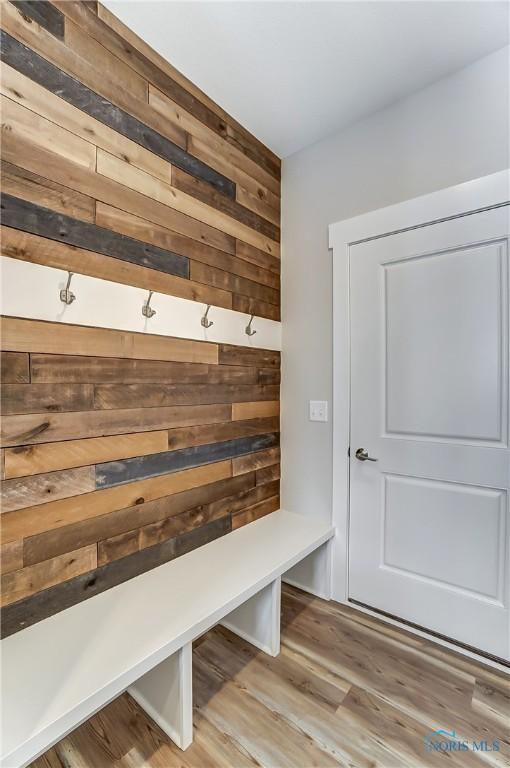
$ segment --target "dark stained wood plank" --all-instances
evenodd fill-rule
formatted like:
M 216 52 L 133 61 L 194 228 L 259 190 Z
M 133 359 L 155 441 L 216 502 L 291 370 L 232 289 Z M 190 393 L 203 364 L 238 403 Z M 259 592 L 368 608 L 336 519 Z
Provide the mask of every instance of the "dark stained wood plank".
M 106 227 L 139 240 L 151 243 L 160 247 L 186 256 L 190 259 L 209 265 L 276 289 L 280 288 L 280 280 L 278 275 L 253 263 L 234 256 L 224 251 L 179 234 L 171 230 L 143 219 L 137 216 L 98 202 L 96 209 L 96 223 L 101 226 Z
M 280 460 L 280 451 L 279 447 L 274 447 L 254 453 L 233 459 L 232 464 L 232 473 L 234 476 L 269 466 L 279 462 Z
M 233 198 L 235 197 L 235 187 L 234 183 L 193 156 L 153 128 L 107 99 L 50 62 L 1 29 L 0 36 L 3 59 L 7 64 L 81 110 L 171 163 L 199 177 L 219 190 Z
M 231 407 L 228 403 L 219 405 L 179 406 L 164 408 L 148 408 L 142 407 L 123 410 L 68 413 L 28 414 L 2 417 L 1 440 L 3 446 L 18 446 L 83 438 L 159 430 L 170 428 L 231 421 Z
M 94 386 L 94 407 L 98 409 L 118 409 L 135 408 L 143 401 L 145 407 L 165 407 L 175 405 L 201 405 L 217 403 L 250 402 L 261 400 L 274 401 L 279 397 L 279 385 L 264 385 L 220 384 L 216 385 L 202 384 L 187 385 L 173 384 L 99 384 Z
M 279 242 L 280 238 L 280 231 L 279 227 L 228 197 L 215 190 L 211 185 L 204 182 L 177 167 L 173 167 L 171 178 L 172 186 L 231 216 L 241 222 L 272 239 Z
M 80 468 L 6 480 L 0 484 L 2 513 L 40 504 L 58 499 L 65 498 L 93 491 L 95 487 L 95 473 L 93 467 L 80 467 Z
M 235 514 L 232 518 L 232 528 L 236 529 L 256 520 L 279 509 L 280 505 L 280 500 L 278 495 L 277 495 L 269 499 L 263 501 Z
M 100 464 L 96 466 L 96 488 L 100 489 L 154 477 L 215 462 L 223 461 L 273 447 L 279 445 L 279 434 L 274 433 L 241 438 L 209 444 L 185 448 L 118 461 Z M 235 471 L 235 475 L 244 474 L 240 471 Z
M 64 157 L 19 136 L 13 136 L 11 131 L 6 130 L 2 136 L 2 156 L 10 162 L 18 165 L 34 173 L 42 175 L 46 174 L 59 183 L 83 194 L 141 217 L 144 219 L 171 229 L 181 234 L 233 254 L 235 247 L 235 238 L 216 228 L 203 223 L 118 182 L 101 175 Z
M 281 373 L 279 369 L 273 368 L 259 368 L 258 373 L 257 380 L 259 384 L 280 384 L 281 377 Z
M 280 478 L 280 463 L 264 467 L 256 470 L 256 484 L 260 485 L 271 482 Z
M 266 318 L 277 321 L 281 319 L 280 305 L 275 305 L 256 299 L 245 296 L 234 295 L 232 307 L 234 310 L 248 314 Z
M 135 384 L 151 383 L 172 384 L 274 384 L 279 383 L 278 370 L 268 369 L 270 375 L 251 367 L 210 365 L 198 363 L 177 363 L 155 360 L 135 360 L 73 355 L 49 355 L 33 353 L 30 361 L 31 379 L 33 383 L 112 383 Z
M 40 236 L 92 251 L 187 279 L 189 278 L 189 260 L 182 256 L 141 242 L 99 227 L 95 224 L 76 219 L 4 193 L 1 200 L 2 220 L 4 225 Z
M 280 368 L 280 352 L 258 348 L 242 347 L 224 344 L 220 344 L 218 362 L 225 365 L 241 365 L 262 367 L 269 368 Z
M 168 430 L 168 449 L 172 450 L 222 441 L 232 439 L 262 434 L 274 433 L 279 431 L 279 417 L 270 417 L 240 421 L 235 421 L 219 424 Z
M 195 261 L 191 261 L 190 266 L 190 279 L 200 283 L 204 283 L 225 290 L 230 291 L 235 294 L 241 294 L 268 304 L 274 304 L 277 311 L 280 299 L 280 291 L 225 271 Z
M 16 197 L 83 221 L 94 222 L 95 203 L 93 199 L 46 178 L 4 161 L 1 166 L 2 193 Z
M 28 537 L 23 541 L 23 556 L 25 564 L 32 564 L 104 539 L 111 538 L 138 528 L 155 523 L 228 497 L 235 496 L 255 486 L 255 473 L 247 473 L 234 478 L 230 478 L 167 496 L 76 523 Z
M 7 606 L 3 612 L 1 629 L 3 638 L 9 636 L 20 630 L 54 614 L 149 570 L 197 548 L 231 531 L 231 519 L 229 515 L 203 527 L 121 559 L 112 564 L 95 569 L 75 578 Z
M 86 411 L 94 408 L 94 387 L 89 384 L 65 384 L 57 388 L 50 384 L 6 384 L 2 386 L 0 412 L 6 415 L 49 412 L 53 413 L 67 411 Z
M 111 257 L 106 256 L 1 225 L 1 245 L 2 255 L 28 262 L 56 268 L 157 292 L 230 309 L 232 305 L 232 294 L 209 286 L 191 281 L 187 279 Z
M 28 353 L 5 352 L 1 352 L 0 360 L 1 384 L 26 383 L 30 382 L 30 378 L 29 357 Z
M 63 39 L 65 23 L 63 14 L 51 3 L 46 0 L 11 0 L 12 4 L 26 17 L 35 21 L 50 32 L 53 36 Z

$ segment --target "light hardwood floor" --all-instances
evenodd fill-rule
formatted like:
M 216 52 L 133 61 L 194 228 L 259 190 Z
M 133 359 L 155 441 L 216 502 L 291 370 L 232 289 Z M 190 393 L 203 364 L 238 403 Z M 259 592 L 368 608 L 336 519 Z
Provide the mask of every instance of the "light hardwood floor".
M 281 655 L 273 660 L 225 630 L 216 628 L 198 641 L 193 654 L 195 743 L 184 753 L 177 749 L 126 693 L 38 759 L 31 768 L 254 768 L 301 768 L 341 766 L 356 768 L 413 768 L 417 766 L 510 766 L 510 678 L 433 644 L 350 609 L 311 597 L 286 586 L 282 598 L 283 629 Z M 457 738 L 500 743 L 500 751 L 443 753 L 425 751 L 425 735 L 438 728 L 456 732 Z

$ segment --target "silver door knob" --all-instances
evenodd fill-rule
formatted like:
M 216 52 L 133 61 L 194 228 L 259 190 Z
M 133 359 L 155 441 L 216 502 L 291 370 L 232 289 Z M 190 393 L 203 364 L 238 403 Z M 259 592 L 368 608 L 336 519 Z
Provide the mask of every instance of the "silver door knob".
M 356 451 L 355 456 L 358 460 L 363 461 L 370 461 L 374 462 L 377 461 L 377 458 L 370 457 L 367 450 L 363 448 L 358 448 Z

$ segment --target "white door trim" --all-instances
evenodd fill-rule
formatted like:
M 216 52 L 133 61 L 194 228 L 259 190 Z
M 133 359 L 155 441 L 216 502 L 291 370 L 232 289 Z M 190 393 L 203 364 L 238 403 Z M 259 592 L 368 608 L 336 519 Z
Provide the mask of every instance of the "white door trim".
M 333 250 L 333 495 L 332 522 L 336 529 L 336 535 L 332 548 L 331 581 L 333 599 L 342 603 L 348 600 L 349 474 L 348 452 L 350 433 L 350 339 L 349 252 L 352 245 L 361 241 L 389 235 L 406 229 L 420 227 L 442 220 L 456 217 L 510 202 L 510 169 L 461 184 L 329 225 L 329 248 Z

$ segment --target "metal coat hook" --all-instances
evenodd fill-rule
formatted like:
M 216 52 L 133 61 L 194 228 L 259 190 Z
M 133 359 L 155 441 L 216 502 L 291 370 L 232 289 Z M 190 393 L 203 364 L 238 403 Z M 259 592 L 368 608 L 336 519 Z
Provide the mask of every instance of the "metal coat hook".
M 211 305 L 207 305 L 207 307 L 205 313 L 201 319 L 201 325 L 206 329 L 212 326 L 215 322 L 208 320 L 208 314 L 211 307 Z
M 255 315 L 251 315 L 250 320 L 248 324 L 245 329 L 245 333 L 250 337 L 256 334 L 257 332 L 256 330 L 252 330 L 251 326 Z
M 76 298 L 74 293 L 70 291 L 70 286 L 72 277 L 74 273 L 68 271 L 68 276 L 67 283 L 65 288 L 60 290 L 60 300 L 67 305 L 71 305 Z
M 143 316 L 149 319 L 153 317 L 156 313 L 156 310 L 152 309 L 150 305 L 151 298 L 154 292 L 149 290 L 149 295 L 147 299 L 146 303 L 143 304 L 142 311 Z

